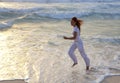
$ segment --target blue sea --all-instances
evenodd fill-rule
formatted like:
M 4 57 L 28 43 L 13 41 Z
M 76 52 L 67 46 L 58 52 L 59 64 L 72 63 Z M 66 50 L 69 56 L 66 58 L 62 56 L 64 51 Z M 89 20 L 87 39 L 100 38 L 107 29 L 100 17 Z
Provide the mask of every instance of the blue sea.
M 21 79 L 25 79 L 26 82 L 31 83 L 100 83 L 107 76 L 120 75 L 120 4 L 119 0 L 114 1 L 110 0 L 97 0 L 99 1 L 92 0 L 84 1 L 74 0 L 76 1 L 62 0 L 60 3 L 60 0 L 48 1 L 47 0 L 42 2 L 42 0 L 35 0 L 36 2 L 31 1 L 27 2 L 28 0 L 22 2 L 19 0 L 15 0 L 21 2 L 13 2 L 10 0 L 3 0 L 6 1 L 10 1 L 12 2 L 0 2 L 0 80 Z M 81 37 L 83 41 L 85 50 L 87 54 L 91 61 L 91 65 L 92 69 L 89 73 L 86 73 L 85 68 L 85 64 L 81 56 L 76 49 L 75 53 L 78 59 L 78 65 L 71 69 L 72 61 L 68 55 L 68 51 L 70 46 L 73 41 L 68 41 L 63 39 L 63 36 L 72 36 L 72 26 L 70 25 L 70 21 L 73 16 L 75 16 L 84 21 L 83 25 L 81 27 Z

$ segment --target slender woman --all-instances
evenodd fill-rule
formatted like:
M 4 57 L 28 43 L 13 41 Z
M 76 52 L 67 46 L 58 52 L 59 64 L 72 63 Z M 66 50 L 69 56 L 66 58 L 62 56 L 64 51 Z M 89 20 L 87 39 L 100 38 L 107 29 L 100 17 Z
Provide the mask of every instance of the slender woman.
M 74 53 L 74 52 L 77 47 L 81 55 L 85 62 L 86 66 L 86 70 L 89 70 L 90 62 L 90 61 L 86 54 L 84 50 L 83 43 L 80 37 L 81 26 L 83 22 L 83 21 L 78 19 L 75 17 L 74 16 L 71 20 L 71 24 L 73 27 L 73 37 L 68 37 L 64 36 L 64 39 L 74 40 L 74 41 L 71 46 L 68 53 L 71 59 L 73 60 L 74 64 L 71 66 L 73 67 L 78 64 L 77 58 L 76 57 Z

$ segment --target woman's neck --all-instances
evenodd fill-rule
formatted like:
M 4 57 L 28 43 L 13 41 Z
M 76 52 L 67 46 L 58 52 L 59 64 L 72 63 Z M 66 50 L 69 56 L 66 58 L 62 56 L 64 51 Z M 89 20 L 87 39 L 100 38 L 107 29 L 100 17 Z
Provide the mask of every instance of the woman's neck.
M 72 26 L 75 27 L 76 27 L 76 25 Z

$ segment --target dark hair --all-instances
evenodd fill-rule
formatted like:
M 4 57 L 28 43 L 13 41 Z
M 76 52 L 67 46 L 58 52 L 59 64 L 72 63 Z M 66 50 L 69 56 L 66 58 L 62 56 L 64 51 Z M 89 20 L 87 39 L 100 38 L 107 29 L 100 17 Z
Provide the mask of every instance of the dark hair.
M 76 25 L 79 29 L 80 31 L 80 26 L 82 25 L 83 21 L 79 19 L 76 18 L 78 17 L 73 17 L 72 20 L 76 22 Z

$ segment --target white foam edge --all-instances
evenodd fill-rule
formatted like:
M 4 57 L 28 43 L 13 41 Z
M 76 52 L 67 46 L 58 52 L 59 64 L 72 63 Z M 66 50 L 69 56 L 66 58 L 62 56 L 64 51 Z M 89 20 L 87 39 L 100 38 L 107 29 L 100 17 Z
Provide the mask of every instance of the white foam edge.
M 111 76 L 120 76 L 120 74 L 113 74 L 107 73 L 107 74 L 100 76 L 96 81 L 95 79 L 95 83 L 101 83 L 106 77 Z

